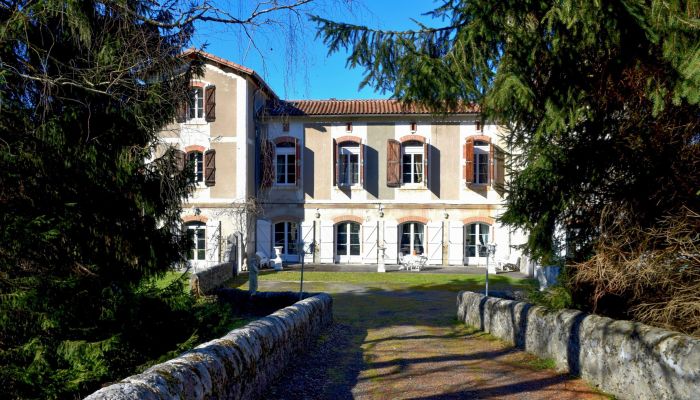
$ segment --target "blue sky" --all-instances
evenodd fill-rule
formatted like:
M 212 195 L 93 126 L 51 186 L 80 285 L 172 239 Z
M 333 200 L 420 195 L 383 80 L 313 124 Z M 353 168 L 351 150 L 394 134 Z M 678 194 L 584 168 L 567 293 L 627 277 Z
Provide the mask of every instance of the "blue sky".
M 270 85 L 280 97 L 288 99 L 326 99 L 330 98 L 349 99 L 388 98 L 389 94 L 378 93 L 371 88 L 358 89 L 362 76 L 362 70 L 346 68 L 347 53 L 338 53 L 328 56 L 326 47 L 316 36 L 315 26 L 304 17 L 304 23 L 293 30 L 281 29 L 275 26 L 264 26 L 250 30 L 253 42 L 238 27 L 215 24 L 199 24 L 193 43 L 196 48 L 206 44 L 206 51 L 253 69 Z M 353 0 L 346 5 L 334 0 L 317 0 L 312 12 L 328 19 L 383 29 L 402 30 L 418 28 L 411 18 L 430 25 L 439 25 L 420 15 L 438 6 L 431 0 Z M 226 7 L 239 9 L 245 14 L 244 8 L 253 0 L 233 1 L 228 2 Z M 275 19 L 289 18 L 289 14 L 277 14 Z

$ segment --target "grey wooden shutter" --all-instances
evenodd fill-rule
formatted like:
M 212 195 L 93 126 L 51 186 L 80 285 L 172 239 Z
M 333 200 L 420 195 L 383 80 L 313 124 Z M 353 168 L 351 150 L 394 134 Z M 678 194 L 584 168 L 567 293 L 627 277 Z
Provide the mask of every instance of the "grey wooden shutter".
M 210 123 L 216 119 L 216 87 L 212 85 L 205 87 L 205 120 Z
M 186 154 L 184 151 L 178 149 L 174 149 L 175 154 L 174 152 L 175 163 L 177 170 L 177 171 L 182 172 L 185 168 L 187 163 Z
M 387 187 L 398 187 L 401 183 L 401 144 L 398 140 L 388 139 L 387 142 Z
M 274 144 L 270 141 L 263 141 L 261 149 L 261 155 L 260 159 L 261 165 L 261 185 L 263 188 L 267 188 L 271 187 L 274 179 L 273 163 L 274 153 Z
M 423 147 L 424 147 L 424 155 L 423 162 L 424 166 L 423 171 L 423 178 L 424 186 L 429 189 L 429 164 L 430 158 L 429 160 L 430 152 L 430 145 L 426 142 Z
M 183 101 L 177 105 L 176 116 L 176 120 L 178 123 L 182 123 L 186 122 L 189 105 L 187 101 Z
M 359 146 L 359 182 L 362 187 L 364 187 L 365 179 L 365 159 L 364 155 L 365 151 L 365 145 L 361 143 Z
M 204 152 L 205 176 L 205 185 L 209 187 L 215 185 L 215 170 L 216 172 L 215 161 L 216 152 L 213 148 Z
M 298 187 L 301 183 L 300 184 L 301 171 L 301 141 L 295 137 L 294 141 L 295 151 L 295 183 Z

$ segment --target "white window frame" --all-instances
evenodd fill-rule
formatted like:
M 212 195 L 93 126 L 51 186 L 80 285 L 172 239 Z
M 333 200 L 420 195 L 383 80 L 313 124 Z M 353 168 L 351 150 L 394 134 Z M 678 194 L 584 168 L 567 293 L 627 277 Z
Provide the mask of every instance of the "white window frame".
M 291 186 L 296 185 L 296 181 L 298 178 L 296 175 L 296 149 L 292 143 L 292 147 L 282 147 L 281 144 L 286 144 L 291 142 L 283 142 L 275 145 L 274 170 L 275 172 L 275 185 L 280 186 Z M 283 179 L 280 183 L 279 179 L 280 175 L 278 173 L 278 156 L 283 156 L 285 161 L 283 165 L 284 170 L 282 174 Z M 294 180 L 289 183 L 290 175 L 294 175 Z M 293 161 L 290 163 L 289 158 L 291 157 Z M 291 167 L 291 173 L 289 172 Z
M 205 91 L 204 87 L 196 86 L 191 86 L 190 101 L 188 105 L 188 120 L 195 122 L 200 122 L 205 120 L 205 112 L 206 108 Z
M 360 184 L 360 146 L 357 144 L 347 144 L 345 145 L 341 145 L 338 152 L 339 162 L 339 186 L 356 186 Z M 353 172 L 353 163 L 350 161 L 352 157 L 352 156 L 356 156 L 355 169 Z
M 197 185 L 201 185 L 204 181 L 204 152 L 197 150 L 192 150 L 187 153 L 187 159 L 188 163 L 192 161 L 192 157 L 195 156 L 193 173 L 194 171 L 194 176 L 193 180 Z
M 359 262 L 362 256 L 362 225 L 353 221 L 343 221 L 336 224 L 335 229 L 334 251 L 338 262 Z M 340 243 L 339 239 L 341 228 L 345 228 L 345 234 L 346 242 L 344 243 L 346 248 L 344 255 L 337 250 Z M 357 238 L 357 244 L 355 245 L 358 250 L 358 254 L 351 254 L 351 247 L 353 246 L 351 236 L 354 236 L 355 234 Z M 356 234 L 351 233 L 351 225 L 356 225 L 358 229 Z
M 488 245 L 492 237 L 493 226 L 483 222 L 475 222 L 470 224 L 466 224 L 464 230 L 464 252 L 465 264 L 470 265 L 485 265 L 488 254 L 486 248 L 481 246 L 481 241 L 483 241 L 483 245 Z M 474 249 L 474 256 L 470 256 L 470 249 Z M 474 237 L 476 243 L 472 243 L 471 238 Z M 488 228 L 484 234 L 483 227 Z
M 206 232 L 206 224 L 201 222 L 189 222 L 185 224 L 187 230 L 187 234 L 192 236 L 194 246 L 190 250 L 187 255 L 188 261 L 202 261 L 206 260 L 207 241 Z
M 402 152 L 401 157 L 401 180 L 403 185 L 415 186 L 424 184 L 425 180 L 424 161 L 425 157 L 423 144 L 418 142 L 410 142 L 412 143 L 402 144 L 401 148 Z M 404 162 L 404 157 L 406 156 L 410 157 L 410 161 L 408 164 Z M 410 170 L 407 174 L 405 165 L 410 165 Z M 408 173 L 411 179 L 407 182 L 405 178 Z M 420 161 L 416 161 L 416 156 L 420 156 Z M 417 180 L 419 176 L 421 180 Z
M 491 156 L 490 154 L 490 143 L 483 141 L 475 141 L 474 145 L 473 176 L 473 184 L 489 184 L 489 176 L 490 170 L 489 165 Z M 484 175 L 485 179 L 481 179 Z M 484 158 L 486 162 L 483 162 Z
M 298 222 L 290 221 L 280 221 L 273 224 L 273 234 L 272 239 L 274 247 L 280 246 L 277 239 L 278 229 L 278 225 L 282 223 L 282 231 L 283 237 L 281 245 L 282 247 L 282 256 L 284 261 L 288 261 L 292 258 L 297 256 L 297 249 L 300 224 Z M 292 237 L 292 231 L 296 232 L 297 237 Z M 288 252 L 292 246 L 293 248 L 293 252 Z
M 421 253 L 416 254 L 426 254 L 426 245 L 425 241 L 426 225 L 420 222 L 410 221 L 412 222 L 407 222 L 400 225 L 399 228 L 398 252 L 402 254 L 402 240 L 405 233 L 408 233 L 409 240 L 408 245 L 408 253 L 403 254 L 413 254 L 413 251 L 416 250 L 416 246 L 422 247 Z M 417 228 L 418 226 L 422 227 L 422 231 L 419 233 Z M 415 240 L 420 236 L 420 244 L 418 244 L 418 240 Z M 408 228 L 408 232 L 406 232 L 406 228 Z

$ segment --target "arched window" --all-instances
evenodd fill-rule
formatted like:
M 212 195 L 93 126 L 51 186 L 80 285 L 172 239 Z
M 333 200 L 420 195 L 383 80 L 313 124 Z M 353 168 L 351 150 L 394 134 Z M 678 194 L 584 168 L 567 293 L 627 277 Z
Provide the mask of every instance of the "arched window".
M 345 256 L 359 256 L 361 251 L 360 246 L 360 224 L 349 221 L 336 224 L 336 255 L 340 257 Z
M 339 145 L 338 152 L 338 186 L 350 186 L 357 185 L 360 181 L 360 146 L 358 143 L 350 142 L 346 142 Z
M 275 170 L 276 172 L 276 184 L 295 184 L 297 179 L 296 174 L 296 147 L 294 142 L 281 142 L 276 145 Z
M 193 245 L 188 253 L 187 260 L 205 260 L 206 256 L 206 225 L 201 222 L 190 222 L 185 225 L 187 234 Z
M 194 182 L 198 183 L 203 181 L 204 172 L 203 163 L 203 153 L 199 151 L 189 151 L 188 154 L 188 160 L 193 166 L 194 178 Z
M 402 144 L 402 183 L 409 184 L 423 183 L 424 175 L 423 167 L 424 165 L 424 144 L 417 141 L 409 141 Z
M 282 247 L 282 253 L 286 255 L 294 255 L 298 254 L 297 250 L 298 234 L 298 224 L 295 222 L 289 222 L 285 221 L 274 224 L 274 247 Z
M 474 159 L 473 182 L 477 184 L 485 184 L 489 183 L 489 163 L 490 143 L 485 141 L 477 140 L 474 143 Z
M 424 235 L 425 227 L 422 223 L 416 222 L 408 222 L 400 225 L 400 252 L 403 254 L 424 254 Z
M 188 117 L 191 119 L 199 119 L 204 118 L 204 89 L 201 87 L 193 87 L 190 92 L 189 107 L 189 112 Z
M 483 223 L 474 223 L 465 226 L 465 255 L 469 258 L 486 258 L 488 254 L 486 245 L 490 243 L 490 225 Z

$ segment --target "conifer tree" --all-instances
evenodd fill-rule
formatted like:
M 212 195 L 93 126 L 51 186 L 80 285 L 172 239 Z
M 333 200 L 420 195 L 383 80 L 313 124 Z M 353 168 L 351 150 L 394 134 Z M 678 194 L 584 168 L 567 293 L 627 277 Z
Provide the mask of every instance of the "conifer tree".
M 189 190 L 186 174 L 178 174 L 170 154 L 154 159 L 155 132 L 174 118 L 175 104 L 187 91 L 191 69 L 178 56 L 191 35 L 191 24 L 165 30 L 142 21 L 147 18 L 164 23 L 172 22 L 167 9 L 150 2 L 129 0 L 108 2 L 51 0 L 47 1 L 7 1 L 0 5 L 0 177 L 0 378 L 4 398 L 62 398 L 88 394 L 101 380 L 119 378 L 125 365 L 124 358 L 135 357 L 138 352 L 127 344 L 146 332 L 133 332 L 144 324 L 139 315 L 149 297 L 141 283 L 168 270 L 180 260 L 188 243 L 179 233 L 180 203 Z M 166 304 L 181 298 L 180 291 L 151 296 L 151 301 Z
M 478 102 L 484 117 L 508 128 L 506 138 L 512 161 L 505 215 L 501 221 L 531 233 L 525 250 L 542 263 L 554 262 L 558 251 L 555 236 L 558 226 L 565 232 L 569 262 L 589 260 L 607 226 L 624 224 L 628 230 L 647 230 L 666 217 L 700 211 L 700 6 L 697 1 L 635 0 L 597 1 L 584 0 L 530 1 L 447 0 L 428 15 L 443 23 L 440 27 L 418 26 L 415 31 L 391 32 L 313 17 L 330 52 L 349 49 L 348 66 L 365 69 L 364 83 L 406 102 L 424 102 L 438 111 L 453 108 L 461 102 Z

